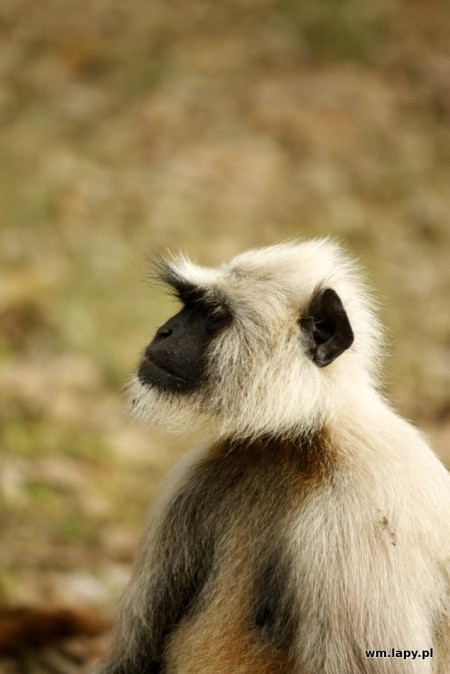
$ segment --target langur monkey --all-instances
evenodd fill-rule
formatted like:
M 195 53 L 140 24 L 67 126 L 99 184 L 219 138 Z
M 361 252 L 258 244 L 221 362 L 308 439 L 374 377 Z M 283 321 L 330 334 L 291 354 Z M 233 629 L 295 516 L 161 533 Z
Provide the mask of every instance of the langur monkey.
M 183 256 L 156 263 L 158 278 L 180 299 L 181 309 L 159 329 L 145 352 L 131 386 L 130 404 L 137 417 L 174 429 L 200 428 L 208 439 L 205 446 L 188 454 L 168 477 L 144 531 L 130 584 L 122 600 L 112 647 L 96 674 L 450 674 L 450 476 L 428 446 L 424 436 L 392 410 L 377 388 L 382 335 L 357 267 L 328 239 L 301 243 L 287 243 L 245 252 L 219 268 L 198 267 Z M 386 651 L 386 656 L 371 657 L 370 650 Z

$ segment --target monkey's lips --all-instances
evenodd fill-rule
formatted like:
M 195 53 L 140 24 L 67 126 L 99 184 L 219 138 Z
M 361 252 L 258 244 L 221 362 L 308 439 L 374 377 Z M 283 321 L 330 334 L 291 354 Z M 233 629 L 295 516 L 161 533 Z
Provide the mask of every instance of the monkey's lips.
M 165 391 L 180 391 L 185 389 L 187 385 L 186 380 L 177 373 L 173 372 L 167 365 L 161 366 L 145 356 L 140 363 L 138 369 L 138 378 L 143 386 L 155 388 Z

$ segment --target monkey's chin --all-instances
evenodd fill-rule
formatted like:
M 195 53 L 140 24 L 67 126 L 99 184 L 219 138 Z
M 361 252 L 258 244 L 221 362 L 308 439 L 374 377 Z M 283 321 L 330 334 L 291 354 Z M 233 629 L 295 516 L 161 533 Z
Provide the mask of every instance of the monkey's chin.
M 201 402 L 191 395 L 187 396 L 180 394 L 162 391 L 153 386 L 142 384 L 136 375 L 130 382 L 127 388 L 128 400 L 128 407 L 130 414 L 140 422 L 175 432 L 190 432 L 202 428 L 207 420 L 201 412 L 202 407 Z

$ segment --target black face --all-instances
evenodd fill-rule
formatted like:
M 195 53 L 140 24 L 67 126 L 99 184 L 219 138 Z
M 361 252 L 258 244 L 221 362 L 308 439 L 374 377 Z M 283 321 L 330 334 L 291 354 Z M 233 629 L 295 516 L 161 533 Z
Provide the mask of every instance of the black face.
M 162 391 L 183 393 L 195 390 L 205 381 L 208 349 L 211 342 L 227 325 L 231 319 L 229 311 L 223 305 L 207 303 L 201 293 L 197 291 L 186 301 L 183 309 L 159 328 L 153 340 L 146 349 L 138 370 L 138 378 L 143 385 L 156 388 Z

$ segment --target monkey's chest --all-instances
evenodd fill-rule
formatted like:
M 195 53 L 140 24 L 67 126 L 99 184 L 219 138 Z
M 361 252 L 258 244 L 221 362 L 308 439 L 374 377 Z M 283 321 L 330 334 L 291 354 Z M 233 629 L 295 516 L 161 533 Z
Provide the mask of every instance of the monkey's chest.
M 166 660 L 167 674 L 289 674 L 291 667 L 288 652 L 284 652 L 271 635 L 265 633 L 265 626 L 257 624 L 256 615 L 249 619 L 245 607 L 248 603 L 248 595 L 242 579 L 235 579 L 234 585 L 229 582 L 217 587 L 217 592 L 198 614 L 191 616 L 184 621 L 173 634 L 168 645 Z
M 289 571 L 282 552 L 267 540 L 266 545 L 260 545 L 261 541 L 247 540 L 243 536 L 228 542 L 220 551 L 221 559 L 215 559 L 210 574 L 201 591 L 169 639 L 166 655 L 167 674 L 281 674 L 289 674 L 292 668 L 290 655 L 295 629 L 294 605 L 290 590 Z
M 177 515 L 172 517 L 173 532 L 184 555 L 183 564 L 179 566 L 188 577 L 196 579 L 196 586 L 191 585 L 192 596 L 185 602 L 186 609 L 168 640 L 166 651 L 166 674 L 288 674 L 291 670 L 291 651 L 297 624 L 294 596 L 292 565 L 289 558 L 289 520 L 298 490 L 296 481 L 283 466 L 274 466 L 268 472 L 262 462 L 257 462 L 250 472 L 245 465 L 239 471 L 223 464 L 212 463 L 203 465 L 185 494 L 178 498 Z M 180 516 L 184 524 L 180 526 Z

